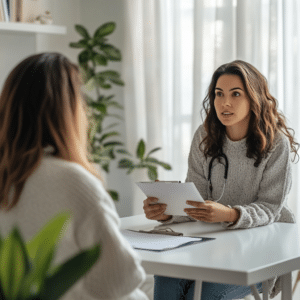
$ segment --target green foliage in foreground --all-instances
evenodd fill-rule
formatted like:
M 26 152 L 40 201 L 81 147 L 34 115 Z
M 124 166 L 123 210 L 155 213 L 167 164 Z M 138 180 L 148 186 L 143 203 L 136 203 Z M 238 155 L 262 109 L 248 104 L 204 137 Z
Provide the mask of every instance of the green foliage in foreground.
M 66 213 L 61 213 L 48 222 L 28 243 L 24 242 L 19 229 L 15 227 L 6 238 L 0 237 L 0 300 L 54 300 L 58 299 L 80 278 L 90 269 L 100 256 L 100 245 L 95 246 L 78 254 L 59 266 L 53 266 L 52 264 L 56 250 L 56 246 L 65 229 L 70 216 Z

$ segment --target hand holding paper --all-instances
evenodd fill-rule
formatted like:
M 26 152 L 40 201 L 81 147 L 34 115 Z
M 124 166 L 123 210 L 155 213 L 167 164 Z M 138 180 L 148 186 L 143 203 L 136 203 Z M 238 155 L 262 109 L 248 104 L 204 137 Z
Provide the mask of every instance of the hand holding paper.
M 193 182 L 181 183 L 155 182 L 139 182 L 136 183 L 148 198 L 153 197 L 158 199 L 157 204 L 167 204 L 167 206 L 161 206 L 156 208 L 159 212 L 160 217 L 164 216 L 179 215 L 185 216 L 187 215 L 184 211 L 184 209 L 190 207 L 186 203 L 187 200 L 192 200 L 197 201 L 204 202 L 203 198 L 202 198 Z M 162 217 L 166 220 L 171 217 Z M 152 204 L 148 202 L 147 205 Z M 166 209 L 163 211 L 164 207 Z
M 239 217 L 239 210 L 231 208 L 219 203 L 212 201 L 208 200 L 204 202 L 206 203 L 201 203 L 193 201 L 187 201 L 187 205 L 188 204 L 194 207 L 192 208 L 187 208 L 183 210 L 191 217 L 197 220 L 211 223 L 226 222 L 236 222 Z
M 165 215 L 164 213 L 166 209 L 167 205 L 165 204 L 163 204 L 155 203 L 159 200 L 156 198 L 152 197 L 148 197 L 145 201 L 144 199 L 144 204 L 143 208 L 146 216 L 148 219 L 161 221 L 165 221 L 171 218 L 171 216 L 169 215 Z

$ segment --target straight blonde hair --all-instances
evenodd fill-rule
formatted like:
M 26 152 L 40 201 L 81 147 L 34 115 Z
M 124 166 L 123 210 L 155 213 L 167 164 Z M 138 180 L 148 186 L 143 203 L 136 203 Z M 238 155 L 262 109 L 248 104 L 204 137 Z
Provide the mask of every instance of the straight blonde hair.
M 17 204 L 25 183 L 28 178 L 39 165 L 44 154 L 44 148 L 51 145 L 54 149 L 53 155 L 62 159 L 80 164 L 102 181 L 101 175 L 95 169 L 88 159 L 89 155 L 87 148 L 87 123 L 86 109 L 81 91 L 81 80 L 79 74 L 78 67 L 61 54 L 57 53 L 43 53 L 28 57 L 18 64 L 11 72 L 5 82 L 0 97 L 0 208 L 8 210 Z M 12 200 L 10 200 L 10 194 L 13 189 L 14 193 Z

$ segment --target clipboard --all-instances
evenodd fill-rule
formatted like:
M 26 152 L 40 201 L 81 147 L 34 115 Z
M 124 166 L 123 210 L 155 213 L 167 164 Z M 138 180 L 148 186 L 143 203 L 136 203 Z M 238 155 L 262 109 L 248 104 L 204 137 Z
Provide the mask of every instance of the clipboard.
M 174 232 L 171 228 L 167 228 L 162 230 L 152 230 L 148 231 L 140 230 L 130 230 L 132 229 L 121 230 L 121 232 L 124 237 L 130 244 L 134 249 L 151 251 L 160 252 L 179 248 L 187 246 L 212 240 L 216 238 L 199 237 L 185 236 L 184 237 L 182 233 Z
M 182 209 L 192 207 L 185 203 L 188 200 L 192 200 L 201 202 L 205 202 L 193 182 L 187 182 L 183 183 L 177 182 L 163 182 L 160 181 L 156 182 L 136 182 L 137 185 L 143 192 L 147 197 L 154 197 L 158 198 L 158 202 L 154 203 L 164 203 L 168 205 L 164 214 L 171 215 L 175 215 L 188 216 Z

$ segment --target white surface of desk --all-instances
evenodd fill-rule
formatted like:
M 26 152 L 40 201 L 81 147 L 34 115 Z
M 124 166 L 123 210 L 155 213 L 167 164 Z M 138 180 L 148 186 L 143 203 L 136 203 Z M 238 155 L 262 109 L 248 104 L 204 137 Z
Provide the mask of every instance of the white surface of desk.
M 220 224 L 212 224 L 201 222 L 190 222 L 186 223 L 166 225 L 176 231 L 184 233 L 184 235 L 202 237 L 212 237 L 217 239 L 214 240 L 176 249 L 158 253 L 141 250 L 137 251 L 140 255 L 142 259 L 142 265 L 147 273 L 166 276 L 231 284 L 245 285 L 249 286 L 277 276 L 286 274 L 296 270 L 300 269 L 300 249 L 298 232 L 296 224 L 276 223 L 270 225 L 249 229 L 233 230 L 223 229 Z M 151 229 L 161 223 L 149 220 L 143 215 L 121 218 L 121 229 Z

